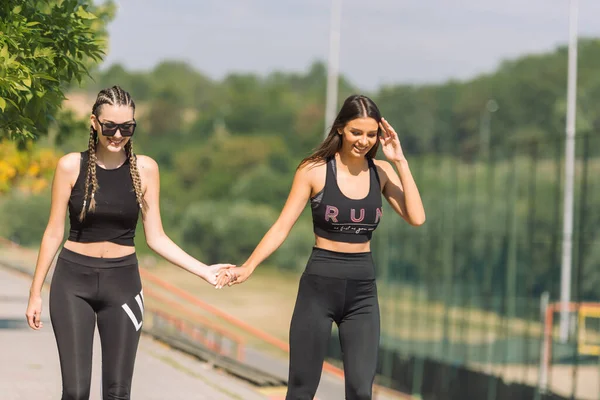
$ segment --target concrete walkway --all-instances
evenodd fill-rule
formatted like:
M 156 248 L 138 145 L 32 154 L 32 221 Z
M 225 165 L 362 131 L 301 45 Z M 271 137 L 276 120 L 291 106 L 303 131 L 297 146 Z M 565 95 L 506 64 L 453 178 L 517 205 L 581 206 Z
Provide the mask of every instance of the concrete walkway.
M 44 289 L 44 300 L 42 314 L 44 328 L 40 331 L 33 331 L 27 325 L 25 319 L 28 292 L 36 254 L 26 249 L 17 247 L 7 247 L 0 241 L 0 356 L 0 396 L 1 400 L 34 399 L 58 399 L 61 391 L 58 356 L 48 313 L 48 288 Z M 286 387 L 259 388 L 225 373 L 181 352 L 176 351 L 142 334 L 136 362 L 132 392 L 132 399 L 154 400 L 173 399 L 206 399 L 285 400 Z M 246 359 L 251 365 L 287 381 L 288 357 L 279 358 L 251 348 L 246 348 Z M 314 400 L 336 400 L 344 398 L 344 379 L 324 371 Z M 92 391 L 91 400 L 101 400 L 99 387 L 100 377 L 100 342 L 96 332 L 94 355 Z M 408 395 L 374 389 L 373 400 L 403 400 L 413 398 Z M 47 278 L 52 275 L 52 268 Z
M 27 304 L 30 279 L 24 275 L 4 269 L 0 267 L 0 352 L 2 359 L 0 366 L 0 396 L 3 400 L 58 399 L 61 393 L 60 370 L 54 337 L 48 316 L 47 290 L 45 295 L 42 313 L 43 329 L 39 331 L 33 331 L 26 324 L 24 315 Z M 269 398 L 245 382 L 212 368 L 208 365 L 168 347 L 145 336 L 142 336 L 137 358 L 132 391 L 132 399 L 157 400 L 175 399 L 222 400 L 230 399 L 249 400 L 256 400 Z M 100 399 L 100 343 L 96 335 L 94 354 L 92 392 L 91 399 Z

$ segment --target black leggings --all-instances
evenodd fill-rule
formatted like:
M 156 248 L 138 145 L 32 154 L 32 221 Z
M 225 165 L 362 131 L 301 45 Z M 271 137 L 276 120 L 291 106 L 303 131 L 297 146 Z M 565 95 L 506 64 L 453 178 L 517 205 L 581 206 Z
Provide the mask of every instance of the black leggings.
M 102 347 L 102 400 L 129 399 L 135 359 L 141 330 L 143 311 L 143 298 L 136 254 L 118 258 L 95 258 L 76 253 L 63 248 L 59 255 L 50 290 L 50 316 L 58 347 L 61 369 L 63 389 L 62 400 L 89 400 L 91 377 L 93 340 L 95 326 L 97 321 Z
M 313 400 L 321 377 L 322 367 L 331 333 L 332 321 L 338 325 L 345 376 L 346 400 L 366 400 L 372 398 L 372 387 L 376 371 L 380 329 L 380 318 L 373 262 L 370 253 L 340 253 L 314 248 L 305 271 L 300 280 L 299 289 L 290 327 L 290 357 L 288 389 L 286 400 Z

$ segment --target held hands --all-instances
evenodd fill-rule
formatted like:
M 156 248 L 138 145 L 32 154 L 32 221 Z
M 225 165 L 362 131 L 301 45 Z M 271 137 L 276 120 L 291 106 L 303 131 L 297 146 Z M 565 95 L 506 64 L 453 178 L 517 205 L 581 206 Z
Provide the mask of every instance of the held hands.
M 220 273 L 217 279 L 217 283 L 216 287 L 219 288 L 223 287 L 225 285 L 231 286 L 235 284 L 239 284 L 242 283 L 248 279 L 252 272 L 251 268 L 242 266 L 243 267 L 238 267 L 220 271 Z
M 43 323 L 41 322 L 42 300 L 41 295 L 30 295 L 28 306 L 26 312 L 26 318 L 29 325 L 31 329 L 38 330 L 43 327 Z
M 205 280 L 210 284 L 218 288 L 217 285 L 219 276 L 228 270 L 235 267 L 235 265 L 224 263 L 220 264 L 215 264 L 202 268 L 198 275 Z
M 382 130 L 382 134 L 380 138 L 380 142 L 383 151 L 386 157 L 392 162 L 405 160 L 405 156 L 404 156 L 398 136 L 393 127 L 382 117 L 379 125 Z

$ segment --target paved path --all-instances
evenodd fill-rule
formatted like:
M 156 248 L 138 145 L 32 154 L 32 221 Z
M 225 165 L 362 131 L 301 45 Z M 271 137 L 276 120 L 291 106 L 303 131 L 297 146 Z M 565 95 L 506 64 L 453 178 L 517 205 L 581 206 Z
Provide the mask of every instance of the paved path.
M 44 327 L 41 331 L 33 331 L 26 326 L 24 316 L 30 279 L 22 275 L 0 267 L 0 351 L 2 361 L 0 365 L 0 397 L 4 400 L 56 399 L 60 397 L 61 387 L 57 350 L 48 315 L 46 294 L 42 316 Z M 268 399 L 266 395 L 259 394 L 257 389 L 243 381 L 236 379 L 197 360 L 174 350 L 143 335 L 138 353 L 132 391 L 132 399 L 159 400 L 174 399 L 223 400 L 230 399 L 251 400 Z M 92 393 L 91 399 L 101 399 L 99 386 L 100 378 L 100 344 L 96 335 L 94 354 Z
M 56 347 L 48 314 L 47 288 L 45 288 L 42 316 L 44 327 L 41 331 L 34 331 L 28 328 L 24 315 L 27 303 L 27 298 L 35 256 L 24 250 L 14 252 L 0 245 L 0 356 L 0 400 L 37 399 L 56 399 L 60 397 L 60 372 Z M 175 350 L 142 334 L 136 364 L 132 392 L 133 399 L 153 400 L 174 399 L 204 399 L 281 400 L 285 399 L 286 387 L 260 389 L 221 371 L 215 370 L 206 364 Z M 247 361 L 266 372 L 287 380 L 288 360 L 248 348 L 245 353 Z M 344 398 L 344 380 L 324 371 L 314 400 L 336 400 Z M 92 391 L 91 400 L 100 400 L 100 342 L 96 332 L 94 355 Z M 411 398 L 406 395 L 375 390 L 372 400 L 394 400 Z

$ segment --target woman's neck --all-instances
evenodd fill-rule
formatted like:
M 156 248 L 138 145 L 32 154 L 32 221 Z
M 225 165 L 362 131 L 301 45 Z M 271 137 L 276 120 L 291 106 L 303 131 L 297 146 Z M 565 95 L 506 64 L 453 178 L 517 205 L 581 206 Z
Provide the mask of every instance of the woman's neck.
M 97 163 L 101 166 L 107 169 L 112 169 L 117 168 L 123 164 L 126 158 L 125 150 L 123 150 L 117 153 L 111 152 L 107 150 L 101 146 L 97 146 L 96 153 Z
M 366 157 L 357 157 L 349 155 L 346 155 L 341 151 L 337 153 L 339 161 L 342 165 L 346 167 L 350 174 L 357 175 L 365 169 L 365 165 Z

